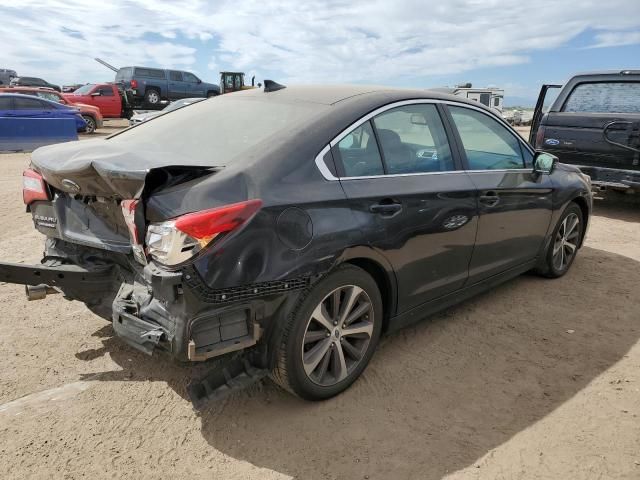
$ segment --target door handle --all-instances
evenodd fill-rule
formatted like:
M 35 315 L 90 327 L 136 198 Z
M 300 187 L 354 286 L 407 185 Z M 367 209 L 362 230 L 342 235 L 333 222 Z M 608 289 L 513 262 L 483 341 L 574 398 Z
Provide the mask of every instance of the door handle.
M 377 213 L 384 216 L 392 216 L 398 213 L 402 210 L 402 205 L 403 204 L 389 201 L 388 203 L 383 201 L 383 202 L 376 204 L 370 206 L 370 211 L 373 213 Z
M 500 201 L 500 198 L 496 192 L 492 191 L 488 191 L 481 195 L 480 194 L 479 200 L 482 204 L 489 207 L 493 207 L 497 205 Z

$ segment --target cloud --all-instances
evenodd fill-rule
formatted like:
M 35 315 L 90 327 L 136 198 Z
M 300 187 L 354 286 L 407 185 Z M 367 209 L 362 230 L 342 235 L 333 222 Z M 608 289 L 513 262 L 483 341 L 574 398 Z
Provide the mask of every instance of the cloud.
M 639 31 L 619 32 L 604 32 L 595 35 L 596 44 L 589 47 L 592 48 L 599 48 L 640 44 L 640 29 Z
M 206 80 L 217 78 L 217 68 L 257 72 L 260 79 L 268 74 L 289 83 L 336 82 L 364 82 L 393 84 L 428 83 L 429 77 L 462 73 L 469 70 L 527 63 L 532 52 L 560 47 L 584 31 L 596 30 L 596 47 L 636 43 L 640 24 L 636 1 L 610 0 L 604 9 L 601 0 L 523 2 L 519 0 L 451 0 L 447 2 L 412 0 L 328 0 L 320 2 L 293 0 L 219 0 L 212 2 L 201 0 L 135 0 L 104 2 L 98 5 L 84 0 L 0 0 L 2 67 L 15 69 L 20 74 L 41 76 L 55 82 L 65 83 L 111 79 L 113 74 L 92 60 L 98 56 L 114 65 L 152 65 L 198 70 Z

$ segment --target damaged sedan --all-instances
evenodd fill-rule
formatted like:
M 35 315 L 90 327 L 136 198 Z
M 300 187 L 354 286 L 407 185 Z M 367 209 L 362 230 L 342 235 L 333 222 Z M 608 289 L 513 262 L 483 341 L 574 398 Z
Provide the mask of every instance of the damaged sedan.
M 569 270 L 583 241 L 593 201 L 588 177 L 549 154 L 534 151 L 502 119 L 480 104 L 436 92 L 351 86 L 288 87 L 266 80 L 264 90 L 253 89 L 200 102 L 105 138 L 45 147 L 33 152 L 31 166 L 23 175 L 23 198 L 37 230 L 46 236 L 44 257 L 39 265 L 0 263 L 0 281 L 26 285 L 29 299 L 40 299 L 55 291 L 80 302 L 112 323 L 115 333 L 125 342 L 146 353 L 190 363 L 216 358 L 209 375 L 190 384 L 190 394 L 196 404 L 267 375 L 288 391 L 308 400 L 327 399 L 347 389 L 367 367 L 382 333 L 404 326 L 531 270 L 548 277 L 560 277 Z

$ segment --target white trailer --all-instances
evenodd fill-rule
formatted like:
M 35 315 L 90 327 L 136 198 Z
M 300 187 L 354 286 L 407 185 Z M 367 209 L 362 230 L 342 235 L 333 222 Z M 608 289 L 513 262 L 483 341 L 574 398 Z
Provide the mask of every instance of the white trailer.
M 469 99 L 477 101 L 501 114 L 503 110 L 504 93 L 503 89 L 493 87 L 481 88 L 473 87 L 471 83 L 467 83 L 455 87 L 435 88 L 434 90 L 459 96 Z

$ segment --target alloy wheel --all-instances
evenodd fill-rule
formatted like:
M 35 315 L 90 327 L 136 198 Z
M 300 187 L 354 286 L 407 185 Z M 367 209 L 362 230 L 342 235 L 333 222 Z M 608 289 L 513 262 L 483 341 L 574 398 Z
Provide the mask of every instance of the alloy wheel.
M 147 101 L 152 104 L 154 104 L 158 103 L 159 99 L 159 96 L 154 90 L 147 95 Z
M 580 232 L 579 226 L 580 222 L 578 215 L 574 213 L 570 213 L 563 221 L 556 234 L 553 250 L 552 259 L 553 265 L 556 270 L 561 271 L 565 270 L 571 262 L 576 253 Z
M 305 373 L 312 382 L 322 386 L 332 386 L 344 380 L 358 365 L 367 351 L 374 329 L 374 311 L 370 296 L 361 288 L 354 285 L 346 285 L 331 291 L 315 308 L 308 321 L 303 339 L 302 358 Z

